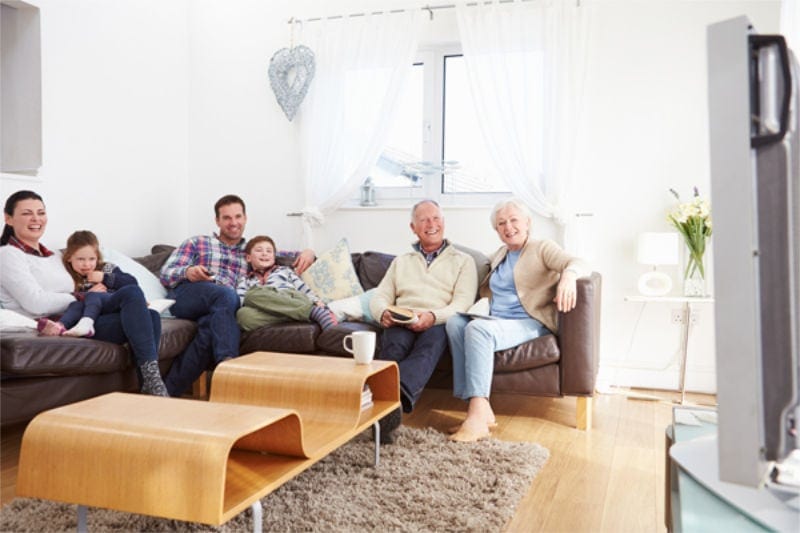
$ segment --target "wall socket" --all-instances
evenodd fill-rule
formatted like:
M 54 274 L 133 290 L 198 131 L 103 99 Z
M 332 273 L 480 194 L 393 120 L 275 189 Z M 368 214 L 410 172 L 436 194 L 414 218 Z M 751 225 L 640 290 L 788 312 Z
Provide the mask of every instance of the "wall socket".
M 678 308 L 676 309 L 672 309 L 671 314 L 671 323 L 680 325 L 685 323 L 685 316 L 686 314 L 684 308 Z
M 686 323 L 686 310 L 683 308 L 676 308 L 671 310 L 671 323 L 674 324 L 681 325 Z M 697 324 L 698 319 L 698 315 L 697 311 L 693 311 L 695 312 L 690 312 L 690 324 L 693 326 Z

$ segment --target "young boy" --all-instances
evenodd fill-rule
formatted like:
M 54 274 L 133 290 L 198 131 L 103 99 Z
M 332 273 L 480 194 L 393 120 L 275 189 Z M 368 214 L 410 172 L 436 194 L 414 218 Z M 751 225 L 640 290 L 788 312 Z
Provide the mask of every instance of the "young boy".
M 276 265 L 275 259 L 275 242 L 268 236 L 256 236 L 249 240 L 245 248 L 245 259 L 249 265 L 248 273 L 237 282 L 237 293 L 241 299 L 242 306 L 237 312 L 236 318 L 242 330 L 250 331 L 265 325 L 291 321 L 315 321 L 324 330 L 338 324 L 334 314 L 314 293 L 290 267 Z

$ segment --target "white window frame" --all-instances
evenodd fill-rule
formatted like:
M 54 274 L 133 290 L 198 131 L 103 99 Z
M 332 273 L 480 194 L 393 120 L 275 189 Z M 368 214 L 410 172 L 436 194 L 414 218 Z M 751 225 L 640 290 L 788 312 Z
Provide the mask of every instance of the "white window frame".
M 463 55 L 459 42 L 421 46 L 414 60 L 413 64 L 424 63 L 424 85 L 423 134 L 423 143 L 422 156 L 425 161 L 437 162 L 441 161 L 444 147 L 444 99 L 445 57 Z M 485 193 L 443 193 L 443 182 L 441 174 L 431 174 L 423 177 L 422 187 L 375 187 L 375 196 L 378 206 L 402 206 L 409 205 L 424 198 L 434 199 L 442 205 L 457 206 L 483 206 L 492 205 L 500 199 L 508 196 L 509 192 Z

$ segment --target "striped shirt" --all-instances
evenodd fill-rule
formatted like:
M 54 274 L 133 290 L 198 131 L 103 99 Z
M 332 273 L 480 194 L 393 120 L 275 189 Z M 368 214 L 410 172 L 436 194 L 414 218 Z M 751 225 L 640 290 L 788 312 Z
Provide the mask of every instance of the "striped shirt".
M 245 276 L 239 279 L 237 289 L 237 293 L 243 301 L 245 295 L 248 290 L 254 287 L 264 286 L 273 288 L 279 290 L 294 289 L 304 294 L 314 303 L 321 299 L 303 281 L 294 271 L 292 268 L 285 266 L 276 266 L 269 271 L 261 273 L 252 270 Z

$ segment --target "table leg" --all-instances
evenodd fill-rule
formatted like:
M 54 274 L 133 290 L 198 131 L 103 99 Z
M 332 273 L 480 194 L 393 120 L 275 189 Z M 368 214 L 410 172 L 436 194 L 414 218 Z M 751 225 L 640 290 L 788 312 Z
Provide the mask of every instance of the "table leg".
M 373 422 L 373 430 L 375 449 L 375 455 L 374 466 L 378 467 L 380 459 L 380 426 L 378 421 Z
M 681 355 L 679 373 L 679 389 L 681 394 L 680 401 L 681 406 L 685 401 L 685 379 L 687 359 L 688 345 L 689 332 L 691 320 L 691 316 L 692 310 L 691 305 L 688 301 L 684 303 L 684 320 L 682 326 L 681 351 Z
M 251 506 L 253 521 L 253 533 L 262 533 L 263 512 L 260 500 L 256 500 Z
M 78 505 L 77 510 L 77 533 L 88 533 L 87 520 L 87 507 L 83 505 Z

